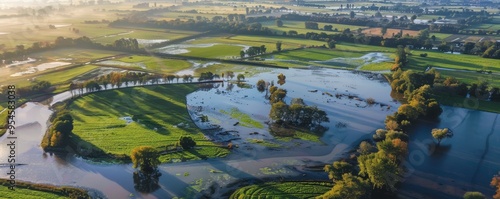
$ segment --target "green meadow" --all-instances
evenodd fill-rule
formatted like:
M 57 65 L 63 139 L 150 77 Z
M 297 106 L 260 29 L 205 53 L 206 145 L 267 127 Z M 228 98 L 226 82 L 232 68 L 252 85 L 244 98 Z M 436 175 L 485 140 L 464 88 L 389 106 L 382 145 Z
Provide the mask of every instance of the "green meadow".
M 118 61 L 129 63 L 139 63 L 144 64 L 147 70 L 153 71 L 154 72 L 167 73 L 171 73 L 186 69 L 191 67 L 191 63 L 185 60 L 167 59 L 151 56 L 144 56 L 134 55 L 132 56 L 128 56 L 115 60 Z
M 296 199 L 303 198 L 314 198 L 323 194 L 330 190 L 333 186 L 333 184 L 329 182 L 313 182 L 300 181 L 296 182 L 268 182 L 260 184 L 246 186 L 238 189 L 230 196 L 230 199 L 236 199 L 243 198 L 247 199 L 282 198 Z
M 74 119 L 74 141 L 80 141 L 88 143 L 92 146 L 102 150 L 106 153 L 128 156 L 133 148 L 139 146 L 151 146 L 163 151 L 168 146 L 173 146 L 178 140 L 181 135 L 190 136 L 197 142 L 197 148 L 180 152 L 165 154 L 160 157 L 162 162 L 169 162 L 177 159 L 181 160 L 200 159 L 208 157 L 220 157 L 228 154 L 228 150 L 224 147 L 220 147 L 207 140 L 201 132 L 192 121 L 186 110 L 185 96 L 197 89 L 197 85 L 160 85 L 154 86 L 127 88 L 95 93 L 78 98 L 70 104 L 69 110 Z M 127 116 L 137 118 L 134 122 L 128 124 L 121 118 Z
M 68 197 L 62 196 L 54 193 L 48 192 L 29 189 L 23 188 L 16 188 L 15 191 L 9 190 L 8 187 L 4 186 L 0 186 L 0 198 L 5 199 L 38 199 L 42 198 L 59 199 L 66 199 L 70 197 Z
M 282 43 L 282 49 L 298 48 L 307 46 L 316 45 L 321 45 L 326 44 L 326 42 L 310 40 L 305 39 L 291 38 L 275 36 L 265 36 L 267 37 L 259 36 L 239 36 L 241 35 L 234 36 L 230 36 L 224 35 L 226 36 L 203 38 L 192 41 L 191 43 L 195 44 L 218 43 L 231 45 L 229 44 L 236 44 L 254 46 L 258 46 L 265 45 L 267 49 L 266 48 L 266 52 L 272 52 L 276 50 L 276 43 L 281 40 Z M 239 50 L 238 55 L 239 57 Z
M 211 58 L 224 58 L 231 57 L 229 58 L 235 57 L 240 58 L 240 51 L 244 50 L 242 46 L 230 45 L 226 45 L 222 44 L 224 45 L 216 45 L 209 47 L 204 48 L 200 48 L 196 47 L 188 48 L 189 52 L 187 53 L 181 54 L 183 55 L 196 57 Z

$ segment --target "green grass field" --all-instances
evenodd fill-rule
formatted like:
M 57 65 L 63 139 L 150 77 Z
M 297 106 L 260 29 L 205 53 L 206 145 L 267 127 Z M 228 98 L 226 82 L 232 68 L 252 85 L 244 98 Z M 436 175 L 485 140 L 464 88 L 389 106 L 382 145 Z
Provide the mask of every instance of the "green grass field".
M 231 118 L 236 119 L 240 122 L 240 125 L 251 128 L 257 128 L 261 129 L 265 126 L 261 123 L 255 120 L 248 115 L 242 112 L 236 108 L 233 108 L 228 112 L 224 110 L 220 110 L 221 113 L 225 114 L 230 116 Z
M 70 60 L 61 60 L 63 61 L 77 63 L 81 63 L 105 57 L 121 54 L 121 52 L 101 50 L 92 49 L 78 48 L 64 48 L 60 49 L 56 49 L 39 53 L 31 54 L 30 57 L 44 59 L 54 61 L 58 61 L 58 59 L 72 59 Z
M 500 79 L 498 75 L 492 74 L 482 74 L 475 72 L 478 70 L 487 70 L 496 73 L 500 72 L 500 60 L 496 59 L 487 59 L 472 55 L 458 55 L 450 54 L 434 51 L 428 51 L 414 50 L 412 56 L 409 56 L 409 65 L 405 68 L 420 71 L 424 71 L 428 65 L 436 67 L 446 68 L 450 69 L 467 70 L 465 71 L 437 70 L 444 76 L 452 76 L 466 83 L 474 83 L 480 80 L 485 80 L 490 81 L 493 86 L 500 86 Z M 425 57 L 420 57 L 419 54 L 426 52 L 429 56 Z
M 305 22 L 303 21 L 298 21 L 282 20 L 283 22 L 283 26 L 281 27 L 276 26 L 276 22 L 274 20 L 270 21 L 262 22 L 263 27 L 267 27 L 274 31 L 275 31 L 279 34 L 282 34 L 282 32 L 287 32 L 291 30 L 294 30 L 298 32 L 298 34 L 304 34 L 308 32 L 318 32 L 316 33 L 324 32 L 327 34 L 335 34 L 339 32 L 329 31 L 327 31 L 323 30 L 324 26 L 327 25 L 333 25 L 332 30 L 336 29 L 340 32 L 348 28 L 353 32 L 360 28 L 362 29 L 367 28 L 366 26 L 344 25 L 345 24 L 324 23 L 318 22 L 318 30 L 310 29 L 306 29 L 305 26 Z
M 23 188 L 16 188 L 15 191 L 10 190 L 6 187 L 4 186 L 0 186 L 0 198 L 5 199 L 39 199 L 43 198 L 48 199 L 65 199 L 70 197 L 67 197 L 63 196 L 53 193 Z
M 275 36 L 268 36 L 264 37 L 260 36 L 242 36 L 238 35 L 236 36 L 227 36 L 215 37 L 203 38 L 192 41 L 191 43 L 196 44 L 216 43 L 227 44 L 239 44 L 253 46 L 258 46 L 265 45 L 267 49 L 266 52 L 271 52 L 276 50 L 276 44 L 279 40 L 282 42 L 282 49 L 286 49 L 303 47 L 313 45 L 322 45 L 327 43 L 325 42 L 303 39 L 291 38 Z
M 266 183 L 246 186 L 238 189 L 230 196 L 230 199 L 238 199 L 242 198 L 249 199 L 260 199 L 283 198 L 291 199 L 308 198 L 314 198 L 323 194 L 330 190 L 333 186 L 333 184 L 329 182 L 268 182 Z
M 240 57 L 240 51 L 243 50 L 243 46 L 228 45 L 215 45 L 210 47 L 204 48 L 199 48 L 195 47 L 191 48 L 188 48 L 189 52 L 187 53 L 181 54 L 183 55 L 196 57 L 211 58 L 215 58 Z
M 86 142 L 108 153 L 129 155 L 132 149 L 137 146 L 151 146 L 163 150 L 169 145 L 173 145 L 181 135 L 192 136 L 200 148 L 161 156 L 161 161 L 166 162 L 176 159 L 186 160 L 193 159 L 200 159 L 204 157 L 218 157 L 227 155 L 229 150 L 217 146 L 213 143 L 208 141 L 192 121 L 187 112 L 185 102 L 185 96 L 197 89 L 197 85 L 163 85 L 155 86 L 128 88 L 95 93 L 87 95 L 76 100 L 70 105 L 69 110 L 74 119 L 74 126 L 75 141 L 81 141 Z M 127 124 L 125 120 L 119 119 L 122 117 L 135 115 L 140 121 Z M 181 123 L 188 125 L 180 127 L 174 126 Z
M 394 64 L 394 62 L 382 62 L 378 63 L 368 64 L 361 67 L 361 70 L 374 71 L 383 71 L 390 70 Z
M 173 73 L 191 67 L 192 64 L 187 61 L 183 60 L 169 59 L 165 59 L 157 57 L 149 56 L 143 56 L 136 55 L 132 56 L 129 56 L 118 59 L 115 61 L 120 61 L 128 63 L 140 63 L 144 64 L 147 70 L 150 70 L 155 72 L 166 73 Z
M 333 58 L 344 57 L 361 57 L 367 53 L 361 52 L 357 52 L 343 51 L 341 46 L 338 47 L 340 48 L 331 50 L 332 49 L 327 49 L 313 48 L 305 49 L 290 51 L 282 52 L 278 54 L 270 56 L 263 56 L 266 58 L 274 57 L 274 59 L 290 60 L 311 61 L 323 61 L 328 60 Z

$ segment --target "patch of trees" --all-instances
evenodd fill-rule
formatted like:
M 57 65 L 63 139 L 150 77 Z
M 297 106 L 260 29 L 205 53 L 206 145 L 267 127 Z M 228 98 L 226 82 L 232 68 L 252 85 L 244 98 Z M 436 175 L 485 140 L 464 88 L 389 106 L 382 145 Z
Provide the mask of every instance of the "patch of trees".
M 399 69 L 392 74 L 391 88 L 396 92 L 404 95 L 408 104 L 404 104 L 399 107 L 397 112 L 392 115 L 387 116 L 386 121 L 385 119 L 386 127 L 390 130 L 404 130 L 414 121 L 420 118 L 437 119 L 442 112 L 442 109 L 437 101 L 433 97 L 433 92 L 431 87 L 434 83 L 434 80 L 439 74 L 432 70 L 425 73 L 419 73 L 409 70 L 403 72 Z
M 318 28 L 318 23 L 309 21 L 308 21 L 306 22 L 305 23 L 305 28 L 308 29 L 313 29 L 317 30 Z
M 22 97 L 24 97 L 32 95 L 37 95 L 47 93 L 54 89 L 49 81 L 40 81 L 32 84 L 30 86 L 22 87 L 17 88 L 17 93 Z
M 334 162 L 332 165 L 325 165 L 324 169 L 328 174 L 329 178 L 335 183 L 331 190 L 319 197 L 322 198 L 346 198 L 350 199 L 371 198 L 373 190 L 395 191 L 396 184 L 400 182 L 404 173 L 402 165 L 408 152 L 408 142 L 399 138 L 407 139 L 406 133 L 398 132 L 391 132 L 391 135 L 400 134 L 405 136 L 385 136 L 377 142 L 376 147 L 368 142 L 364 141 L 359 145 L 357 162 L 351 161 L 352 164 L 343 160 Z
M 73 119 L 71 115 L 67 112 L 63 111 L 64 112 L 57 112 L 55 118 L 52 122 L 52 124 L 45 135 L 42 141 L 41 145 L 44 150 L 65 147 L 69 141 L 69 137 L 72 132 L 73 128 Z
M 285 89 L 278 88 L 272 84 L 269 89 L 270 94 L 269 99 L 271 105 L 271 109 L 269 114 L 270 118 L 274 124 L 282 127 L 289 126 L 309 129 L 314 130 L 319 130 L 325 128 L 321 126 L 321 122 L 330 122 L 325 111 L 319 109 L 315 106 L 307 106 L 301 98 L 296 98 L 292 99 L 290 105 L 286 104 L 284 100 L 286 96 L 287 92 Z M 284 79 L 283 77 L 280 79 Z
M 469 42 L 465 43 L 463 47 L 463 53 L 466 54 L 478 55 L 484 58 L 489 58 L 500 59 L 500 45 L 494 42 L 489 41 L 485 41 L 483 42 L 476 42 L 478 43 Z
M 246 51 L 242 51 L 240 52 L 240 56 L 243 55 L 242 57 L 244 57 L 245 54 L 249 56 L 261 55 L 262 54 L 266 53 L 267 47 L 266 49 L 265 45 L 260 45 L 262 46 L 253 46 L 249 47 Z M 242 52 L 244 53 L 241 53 Z

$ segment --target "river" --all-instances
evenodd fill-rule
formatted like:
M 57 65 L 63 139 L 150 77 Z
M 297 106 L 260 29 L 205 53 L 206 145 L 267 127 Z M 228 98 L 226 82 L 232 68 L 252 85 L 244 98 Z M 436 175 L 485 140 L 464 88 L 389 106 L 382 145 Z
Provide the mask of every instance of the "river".
M 200 197 L 195 193 L 212 186 L 214 197 L 227 191 L 224 187 L 242 179 L 258 179 L 274 177 L 301 179 L 327 179 L 326 174 L 303 170 L 303 165 L 327 163 L 344 156 L 351 148 L 362 140 L 371 138 L 371 133 L 382 126 L 386 115 L 395 110 L 373 107 L 361 108 L 352 100 L 327 101 L 327 97 L 321 94 L 321 90 L 336 91 L 347 94 L 355 94 L 361 98 L 373 97 L 376 101 L 396 107 L 399 105 L 390 98 L 390 86 L 385 82 L 380 81 L 363 74 L 356 74 L 350 71 L 328 69 L 306 70 L 293 69 L 289 70 L 276 69 L 269 73 L 263 73 L 247 79 L 253 86 L 259 78 L 272 79 L 282 72 L 288 77 L 283 87 L 297 92 L 289 92 L 288 97 L 304 97 L 307 104 L 316 105 L 328 112 L 330 130 L 321 138 L 325 145 L 318 144 L 296 149 L 276 151 L 266 149 L 247 151 L 240 148 L 224 158 L 164 164 L 160 165 L 160 188 L 153 193 L 145 194 L 135 191 L 131 164 L 103 164 L 91 162 L 76 157 L 71 153 L 45 154 L 39 145 L 47 126 L 48 118 L 52 112 L 46 104 L 29 102 L 16 110 L 16 122 L 18 139 L 16 141 L 16 162 L 23 164 L 16 171 L 16 179 L 38 183 L 75 186 L 89 188 L 110 198 L 145 198 Z M 444 193 L 441 186 L 446 186 L 452 179 L 455 184 L 443 198 L 453 198 L 463 191 L 457 187 L 466 186 L 467 190 L 474 188 L 489 194 L 493 191 L 487 185 L 493 174 L 500 170 L 500 166 L 494 157 L 500 157 L 500 148 L 494 144 L 500 140 L 498 114 L 470 110 L 444 106 L 445 113 L 441 116 L 441 123 L 421 123 L 414 129 L 411 136 L 409 164 L 415 169 L 409 173 L 401 188 L 403 194 L 436 190 L 426 195 Z M 451 127 L 456 135 L 452 138 L 443 141 L 437 152 L 430 155 L 421 149 L 422 144 L 427 145 L 433 142 L 430 138 L 430 129 L 437 127 Z M 6 161 L 8 152 L 7 147 L 8 140 L 5 135 L 0 140 L 0 156 Z M 263 95 L 253 90 L 235 89 L 232 98 L 241 99 L 251 91 L 257 95 Z M 72 96 L 68 91 L 55 96 L 50 100 L 50 104 L 65 100 Z M 187 96 L 188 103 L 197 103 L 189 98 L 207 92 L 217 92 L 213 89 L 209 91 L 198 91 Z M 235 102 L 213 99 L 223 106 L 235 106 Z M 348 123 L 347 128 L 335 128 L 335 123 L 340 121 Z M 410 160 L 419 151 L 424 154 L 421 160 Z M 444 183 L 427 187 L 422 187 L 422 182 Z M 2 167 L 0 177 L 5 178 L 7 169 Z M 251 109 L 242 108 L 243 112 L 251 114 Z M 318 93 L 310 93 L 309 89 L 319 89 Z

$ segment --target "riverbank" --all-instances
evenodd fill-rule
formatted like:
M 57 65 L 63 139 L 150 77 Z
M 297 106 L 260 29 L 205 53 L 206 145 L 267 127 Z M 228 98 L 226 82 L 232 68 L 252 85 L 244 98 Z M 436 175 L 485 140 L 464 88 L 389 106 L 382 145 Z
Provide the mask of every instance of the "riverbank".
M 29 197 L 38 198 L 78 198 L 82 199 L 99 198 L 103 197 L 96 194 L 89 194 L 88 190 L 85 189 L 66 186 L 57 186 L 45 184 L 40 184 L 16 180 L 15 183 L 14 191 L 7 188 L 10 184 L 10 180 L 6 179 L 0 179 L 0 195 L 5 196 L 12 198 L 25 198 Z

